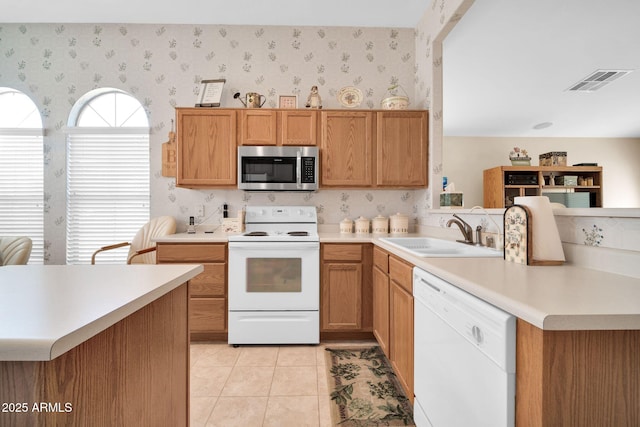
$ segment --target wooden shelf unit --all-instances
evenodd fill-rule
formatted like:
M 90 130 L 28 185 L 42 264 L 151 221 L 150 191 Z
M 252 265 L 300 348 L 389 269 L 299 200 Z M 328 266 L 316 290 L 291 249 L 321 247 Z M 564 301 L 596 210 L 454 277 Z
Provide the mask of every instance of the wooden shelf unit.
M 546 190 L 574 192 L 586 192 L 590 194 L 590 207 L 602 207 L 602 167 L 594 166 L 499 166 L 483 171 L 483 188 L 484 200 L 483 207 L 488 208 L 502 208 L 511 206 L 515 197 L 522 196 L 539 196 Z M 554 185 L 549 183 L 552 176 L 556 178 L 564 176 L 576 176 L 593 180 L 593 185 Z

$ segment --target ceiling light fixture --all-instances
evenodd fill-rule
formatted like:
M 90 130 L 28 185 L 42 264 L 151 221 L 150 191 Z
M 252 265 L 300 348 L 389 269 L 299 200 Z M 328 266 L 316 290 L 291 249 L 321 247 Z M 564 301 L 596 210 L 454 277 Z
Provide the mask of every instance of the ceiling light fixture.
M 533 128 L 535 130 L 539 130 L 547 128 L 552 126 L 554 124 L 551 122 L 544 122 L 534 125 Z

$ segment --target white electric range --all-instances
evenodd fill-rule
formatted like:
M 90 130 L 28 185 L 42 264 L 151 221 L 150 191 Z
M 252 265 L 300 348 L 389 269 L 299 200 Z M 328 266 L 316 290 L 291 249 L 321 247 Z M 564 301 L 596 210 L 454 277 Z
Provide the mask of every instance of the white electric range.
M 319 241 L 316 208 L 312 206 L 251 206 L 246 208 L 245 223 L 245 234 L 229 236 L 229 247 L 228 342 L 233 345 L 246 344 L 319 344 Z

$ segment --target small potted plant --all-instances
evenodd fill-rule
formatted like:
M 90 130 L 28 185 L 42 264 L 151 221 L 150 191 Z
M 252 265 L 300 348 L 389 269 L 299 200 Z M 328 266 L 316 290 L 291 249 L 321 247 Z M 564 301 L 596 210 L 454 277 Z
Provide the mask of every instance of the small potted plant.
M 530 166 L 531 159 L 528 155 L 527 150 L 517 147 L 513 147 L 515 148 L 510 152 L 509 157 L 510 161 L 513 166 Z

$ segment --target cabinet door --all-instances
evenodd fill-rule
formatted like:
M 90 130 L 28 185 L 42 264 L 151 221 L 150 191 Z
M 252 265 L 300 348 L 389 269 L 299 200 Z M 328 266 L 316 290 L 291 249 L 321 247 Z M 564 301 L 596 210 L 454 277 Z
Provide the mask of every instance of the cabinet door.
M 413 374 L 414 356 L 413 333 L 414 329 L 413 300 L 413 296 L 406 291 L 399 285 L 391 280 L 390 289 L 390 360 L 396 374 L 406 393 L 408 398 L 413 402 Z
M 388 275 L 375 266 L 373 272 L 373 333 L 385 354 L 389 359 L 389 301 L 389 280 Z
M 189 281 L 190 297 L 226 297 L 226 264 L 222 263 L 207 263 L 203 265 L 204 271 Z
M 273 110 L 247 109 L 240 112 L 240 136 L 239 145 L 276 145 L 277 141 L 276 137 L 277 125 L 277 113 Z
M 372 160 L 372 112 L 357 112 L 327 111 L 321 113 L 321 185 L 325 187 L 336 186 L 369 186 L 373 185 Z
M 226 321 L 227 317 L 226 302 L 225 298 L 191 298 L 189 304 L 189 323 L 191 332 L 205 332 L 209 333 L 216 332 L 226 332 Z
M 324 263 L 322 279 L 322 330 L 353 330 L 360 329 L 362 324 L 362 263 Z
M 309 146 L 313 146 L 317 145 L 317 111 L 311 110 L 303 110 L 299 111 L 284 111 L 280 112 L 279 141 L 280 145 Z
M 174 244 L 161 242 L 157 244 L 157 255 L 158 263 L 182 262 L 191 263 L 222 262 L 226 262 L 226 244 L 222 243 L 215 244 L 209 243 L 178 243 Z
M 236 143 L 236 113 L 232 110 L 186 109 L 177 109 L 177 167 L 176 186 L 199 187 L 232 186 L 236 185 L 237 152 Z
M 376 186 L 413 187 L 427 187 L 427 161 L 428 139 L 427 116 L 426 111 L 407 112 L 395 111 L 377 112 L 377 135 L 376 140 L 377 148 Z

